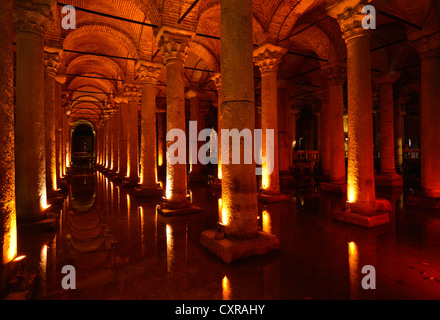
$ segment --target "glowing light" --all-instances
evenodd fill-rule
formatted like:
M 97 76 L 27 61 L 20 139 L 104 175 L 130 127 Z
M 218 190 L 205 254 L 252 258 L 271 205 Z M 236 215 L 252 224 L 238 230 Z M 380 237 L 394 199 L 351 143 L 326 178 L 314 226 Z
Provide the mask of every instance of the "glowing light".
M 160 153 L 159 152 L 158 159 L 158 166 L 162 166 L 163 164 L 163 155 Z
M 351 298 L 356 299 L 357 297 L 359 281 L 359 271 L 358 273 L 359 265 L 359 255 L 357 246 L 355 242 L 351 241 L 352 242 L 348 242 L 348 254 L 349 270 L 350 290 Z
M 46 191 L 43 191 L 40 199 L 40 209 L 43 211 L 47 210 L 51 205 L 47 203 L 47 196 Z
M 263 231 L 268 233 L 272 233 L 272 223 L 270 213 L 265 210 L 263 210 L 262 215 L 262 227 Z
M 140 220 L 141 230 L 141 238 L 142 256 L 144 256 L 145 247 L 144 242 L 144 220 L 143 207 L 141 206 L 138 207 Z
M 262 169 L 262 188 L 266 190 L 269 187 L 270 183 L 270 174 L 267 174 L 266 163 L 264 163 Z
M 40 259 L 39 268 L 40 278 L 42 279 L 43 283 L 43 288 L 45 283 L 46 277 L 47 258 L 47 251 L 48 247 L 47 245 L 43 245 L 43 246 L 40 253 Z
M 224 277 L 222 280 L 222 294 L 223 300 L 231 300 L 231 296 L 232 292 L 230 285 L 229 280 L 226 275 Z
M 219 210 L 219 217 L 221 222 L 224 226 L 228 226 L 230 222 L 229 212 L 228 211 L 226 205 L 225 207 L 225 202 L 224 204 L 221 197 L 219 200 L 218 198 Z
M 7 219 L 5 222 L 5 229 L 3 247 L 3 255 L 2 259 L 4 264 L 9 263 L 16 256 L 17 250 L 17 229 L 16 220 L 15 201 L 13 200 L 6 204 L 5 212 L 10 212 L 10 215 L 5 217 Z
M 171 226 L 167 224 L 166 227 L 166 234 L 167 254 L 167 271 L 170 272 L 172 263 L 173 263 L 174 257 L 174 243 L 173 232 Z
M 218 165 L 218 179 L 220 179 L 221 181 L 222 177 L 222 167 L 220 162 L 220 158 L 218 161 L 219 162 Z
M 167 200 L 170 200 L 172 196 L 172 190 L 171 192 L 172 184 L 172 178 L 168 175 L 167 174 L 166 180 L 167 184 L 166 182 L 166 191 L 165 196 Z
M 22 256 L 19 256 L 12 261 L 17 262 L 22 260 L 26 258 L 26 256 L 24 255 L 20 255 Z
M 347 199 L 349 203 L 352 203 L 356 201 L 357 199 L 357 190 L 352 180 L 352 179 L 349 178 L 347 182 Z

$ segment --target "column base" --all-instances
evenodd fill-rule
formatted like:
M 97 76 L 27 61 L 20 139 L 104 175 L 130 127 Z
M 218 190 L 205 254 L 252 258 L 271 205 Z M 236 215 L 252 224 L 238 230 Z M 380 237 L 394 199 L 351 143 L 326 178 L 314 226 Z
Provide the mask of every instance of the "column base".
M 262 255 L 279 248 L 279 240 L 275 235 L 260 231 L 259 230 L 257 238 L 242 240 L 235 240 L 226 238 L 218 239 L 217 232 L 214 230 L 207 230 L 201 233 L 200 244 L 218 256 L 222 260 L 227 263 L 229 263 L 242 258 L 255 255 Z
M 423 208 L 434 209 L 440 209 L 440 198 L 434 197 L 430 197 L 422 195 L 408 195 L 406 199 L 406 204 L 410 206 Z
M 211 182 L 210 186 L 212 186 L 210 187 L 217 190 L 221 190 L 222 188 L 221 179 L 216 179 L 215 181 Z
M 398 175 L 397 173 L 387 174 L 380 173 L 375 175 L 375 185 L 381 187 L 396 188 L 403 187 L 403 180 L 402 176 Z
M 126 179 L 126 180 L 122 182 L 121 186 L 125 188 L 133 188 L 139 186 L 138 179 Z
M 347 190 L 347 185 L 346 183 L 328 182 L 321 182 L 320 185 L 320 190 L 326 192 L 336 193 L 341 194 L 346 194 Z
M 388 212 L 392 212 L 392 207 L 388 200 L 384 199 L 376 199 L 376 212 L 367 215 L 367 214 L 354 211 L 348 208 L 346 209 L 337 209 L 332 211 L 332 218 L 335 220 L 355 225 L 366 227 L 368 228 L 375 227 L 387 224 L 390 222 Z
M 261 191 L 258 195 L 258 201 L 260 201 L 266 203 L 275 203 L 279 202 L 290 201 L 292 198 L 290 194 L 281 194 L 283 193 L 277 194 L 266 194 L 262 192 Z
M 140 187 L 134 189 L 134 196 L 137 197 L 158 197 L 163 195 L 163 189 L 159 184 L 156 186 L 150 187 L 138 186 Z
M 188 202 L 184 204 L 176 204 L 168 202 L 166 201 L 168 200 L 163 200 L 158 206 L 157 211 L 163 216 L 167 217 L 172 216 L 187 215 L 199 213 L 203 211 L 203 209 L 199 207 L 195 206 L 194 206 L 189 202 Z

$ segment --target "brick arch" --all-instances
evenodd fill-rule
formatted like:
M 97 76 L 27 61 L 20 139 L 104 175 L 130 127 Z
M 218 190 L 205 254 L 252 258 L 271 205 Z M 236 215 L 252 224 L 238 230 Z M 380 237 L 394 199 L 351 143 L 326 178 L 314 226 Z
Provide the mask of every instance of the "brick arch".
M 83 68 L 87 69 L 91 72 L 89 68 L 91 67 L 86 64 L 93 63 L 92 67 L 96 68 L 96 69 L 101 71 L 103 74 L 107 74 L 109 77 L 114 76 L 112 77 L 123 79 L 124 75 L 124 71 L 122 67 L 118 63 L 112 59 L 107 57 L 96 56 L 90 55 L 82 55 L 73 59 L 66 67 L 67 68 L 66 73 L 71 73 L 75 74 Z

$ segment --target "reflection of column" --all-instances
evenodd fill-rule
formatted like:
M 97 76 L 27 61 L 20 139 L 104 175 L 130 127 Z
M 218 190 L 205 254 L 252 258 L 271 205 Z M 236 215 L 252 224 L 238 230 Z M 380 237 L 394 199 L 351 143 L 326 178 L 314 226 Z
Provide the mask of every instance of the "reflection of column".
M 440 99 L 440 30 L 432 30 L 426 29 L 422 35 L 414 35 L 419 37 L 415 42 L 421 58 L 421 135 L 421 185 L 425 196 L 440 198 L 440 162 L 438 158 L 440 153 L 440 125 L 440 114 L 438 106 Z
M 346 191 L 345 155 L 344 145 L 345 141 L 343 107 L 343 87 L 346 77 L 346 69 L 345 64 L 337 62 L 332 62 L 323 67 L 323 71 L 324 75 L 327 79 L 328 84 L 329 96 L 328 110 L 329 122 L 330 161 L 330 179 L 329 183 L 321 184 L 321 190 L 334 192 L 345 193 Z
M 139 120 L 138 119 L 139 114 L 138 111 L 138 103 L 141 93 L 139 88 L 135 85 L 130 85 L 126 84 L 124 90 L 124 94 L 128 101 L 128 108 L 127 119 L 128 123 L 127 128 L 127 170 L 128 176 L 124 184 L 126 186 L 136 186 L 138 183 L 138 172 L 139 168 L 138 161 L 138 149 L 139 145 L 138 140 L 139 139 L 138 124 Z
M 375 183 L 380 186 L 395 187 L 399 187 L 403 186 L 403 180 L 401 176 L 397 174 L 395 167 L 394 129 L 394 109 L 393 82 L 398 79 L 399 74 L 391 73 L 391 72 L 378 79 L 379 85 L 380 119 L 379 123 L 380 131 L 380 174 L 376 175 Z
M 334 217 L 347 222 L 369 226 L 373 226 L 390 222 L 387 213 L 376 214 L 376 200 L 374 178 L 372 109 L 370 40 L 370 30 L 362 28 L 361 22 L 365 15 L 361 11 L 366 2 L 362 1 L 353 9 L 349 0 L 345 0 L 336 3 L 328 8 L 329 15 L 337 18 L 340 25 L 347 48 L 347 77 L 348 99 L 348 133 L 349 137 L 347 183 L 347 196 L 351 211 Z
M 59 66 L 59 62 L 62 49 L 46 47 L 44 55 L 45 62 L 44 91 L 44 120 L 45 122 L 44 127 L 46 163 L 46 182 L 47 196 L 50 198 L 54 196 L 57 189 L 56 164 L 56 141 L 55 137 L 56 131 L 55 119 L 56 85 L 55 77 Z
M 292 167 L 293 163 L 293 152 L 297 145 L 296 136 L 296 127 L 297 117 L 300 110 L 298 109 L 292 109 L 290 112 L 290 131 L 289 129 L 291 145 L 290 152 L 290 167 Z
M 2 260 L 0 266 L 0 294 L 1 298 L 6 292 L 7 285 L 2 281 L 10 279 L 3 274 L 7 271 L 3 266 L 15 258 L 17 251 L 16 207 L 15 196 L 15 183 L 14 122 L 14 75 L 13 71 L 14 61 L 12 42 L 13 44 L 13 27 L 12 22 L 13 0 L 0 1 L 0 27 L 2 34 L 2 40 L 0 46 L 0 135 L 0 206 L 1 210 L 0 229 L 0 251 Z
M 279 47 L 270 44 L 266 44 L 253 51 L 254 61 L 260 70 L 262 86 L 261 89 L 262 115 L 262 155 L 265 160 L 262 166 L 262 193 L 271 195 L 280 194 L 279 169 L 278 134 L 278 88 L 277 75 L 278 67 L 282 57 L 287 51 L 287 49 Z M 267 141 L 267 134 L 268 130 L 273 130 L 273 141 Z M 273 154 L 273 160 L 265 153 Z
M 157 159 L 156 155 L 157 151 L 156 144 L 156 83 L 161 71 L 162 65 L 147 61 L 139 61 L 137 65 L 137 70 L 142 86 L 142 98 L 141 121 L 141 136 L 140 159 L 141 170 L 140 173 L 140 187 L 137 191 L 138 196 L 140 191 L 145 196 L 151 195 L 152 196 L 162 194 L 162 188 L 158 187 L 157 178 Z
M 159 45 L 166 63 L 167 79 L 167 132 L 173 129 L 179 129 L 185 132 L 185 112 L 184 73 L 184 62 L 187 56 L 187 52 L 190 40 L 194 33 L 168 27 L 162 27 L 156 37 L 159 41 Z M 173 164 L 167 160 L 166 194 L 167 208 L 174 209 L 187 207 L 190 205 L 187 199 L 187 183 L 186 164 L 177 163 Z M 173 141 L 167 141 L 167 150 L 175 142 Z
M 222 0 L 220 5 L 221 19 L 221 53 L 222 93 L 222 129 L 235 129 L 240 130 L 247 129 L 253 132 L 255 125 L 254 83 L 253 67 L 252 14 L 252 0 Z M 225 163 L 225 152 L 222 156 L 222 216 L 224 224 L 218 227 L 224 231 L 224 236 L 229 238 L 226 246 L 224 240 L 217 240 L 217 233 L 212 230 L 206 230 L 201 234 L 200 243 L 215 253 L 225 262 L 230 262 L 240 257 L 249 255 L 262 254 L 279 247 L 279 241 L 275 236 L 258 231 L 258 205 L 255 172 L 256 167 L 254 161 L 250 164 L 241 163 L 237 164 Z M 238 146 L 242 155 L 245 150 L 245 144 L 242 139 Z M 230 159 L 232 154 L 232 147 L 230 143 L 228 151 Z M 246 239 L 246 245 L 241 247 L 242 239 Z M 222 139 L 222 147 L 226 147 L 225 141 Z M 239 27 L 240 32 L 236 32 Z
M 30 1 L 15 1 L 16 51 L 16 149 L 16 195 L 17 215 L 18 219 L 36 221 L 44 218 L 43 210 L 47 208 L 47 198 L 45 172 L 44 114 L 44 33 L 48 26 L 48 17 L 50 13 L 50 6 L 43 1 L 36 4 Z
M 218 173 L 217 175 L 218 183 L 221 183 L 222 176 L 221 161 L 221 120 L 222 116 L 221 109 L 221 102 L 222 104 L 221 97 L 222 96 L 221 89 L 221 75 L 220 73 L 216 73 L 214 77 L 212 77 L 212 79 L 216 87 L 218 95 L 217 110 L 217 122 L 218 144 Z

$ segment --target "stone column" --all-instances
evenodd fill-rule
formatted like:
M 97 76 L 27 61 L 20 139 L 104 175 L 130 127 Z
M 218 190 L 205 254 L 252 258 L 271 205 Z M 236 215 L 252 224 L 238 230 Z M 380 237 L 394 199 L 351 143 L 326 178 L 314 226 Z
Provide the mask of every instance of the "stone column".
M 421 157 L 421 185 L 424 196 L 435 198 L 440 198 L 440 163 L 439 159 L 440 151 L 440 110 L 438 104 L 440 100 L 440 30 L 438 28 L 427 28 L 420 33 L 412 35 L 410 41 L 415 38 L 414 43 L 418 50 L 421 58 Z
M 189 180 L 192 182 L 199 182 L 203 180 L 203 177 L 201 173 L 201 164 L 198 160 L 198 152 L 199 148 L 198 135 L 201 129 L 205 129 L 202 125 L 201 121 L 200 110 L 200 102 L 198 97 L 199 93 L 199 89 L 191 86 L 185 95 L 190 102 L 190 121 L 195 121 L 197 124 L 197 130 L 194 130 L 194 132 L 189 131 L 189 147 L 190 145 L 188 156 L 190 163 L 190 169 Z
M 164 112 L 157 112 L 158 140 L 158 166 L 161 167 L 163 166 L 165 158 L 165 152 L 166 136 L 165 132 L 166 122 L 166 113 Z
M 112 113 L 111 109 L 104 109 L 104 141 L 104 172 L 106 173 L 110 170 L 111 166 L 111 123 Z
M 332 62 L 324 66 L 323 70 L 323 74 L 327 80 L 329 96 L 328 110 L 329 122 L 329 130 L 328 134 L 330 142 L 330 178 L 328 183 L 321 183 L 321 190 L 333 192 L 344 193 L 346 192 L 345 149 L 344 148 L 345 138 L 343 120 L 343 85 L 346 79 L 346 67 L 344 63 L 338 62 Z
M 280 201 L 284 201 L 289 199 L 289 197 L 280 197 L 279 164 L 278 135 L 278 86 L 277 75 L 278 67 L 282 57 L 287 51 L 287 49 L 279 47 L 270 44 L 266 44 L 254 50 L 253 54 L 255 64 L 260 68 L 262 86 L 261 87 L 262 119 L 262 153 L 264 161 L 262 165 L 262 192 L 259 196 L 259 200 L 267 202 Z M 268 130 L 272 130 L 273 134 L 273 141 L 267 141 L 267 134 Z M 273 160 L 268 156 L 267 152 L 273 154 Z
M 184 62 L 187 56 L 188 45 L 194 33 L 166 26 L 160 29 L 157 38 L 166 64 L 167 82 L 167 133 L 174 129 L 179 129 L 185 132 L 185 106 L 184 77 Z M 162 209 L 178 209 L 190 206 L 187 196 L 187 184 L 186 163 L 180 163 L 172 164 L 169 158 L 168 149 L 175 141 L 167 141 L 167 161 L 166 184 L 166 202 L 162 204 Z M 165 210 L 161 210 L 161 214 L 165 214 Z
M 44 123 L 44 34 L 47 29 L 51 12 L 51 1 L 41 1 L 37 3 L 19 0 L 15 2 L 16 52 L 17 67 L 16 72 L 16 166 L 16 193 L 17 219 L 24 221 L 37 221 L 45 218 L 45 211 L 48 207 L 47 200 L 45 162 Z
M 330 127 L 330 115 L 329 96 L 329 92 L 327 88 L 319 92 L 319 98 L 321 101 L 321 115 L 320 132 L 321 136 L 320 147 L 320 159 L 322 174 L 324 180 L 328 180 L 330 175 L 331 167 L 331 148 Z
M 354 7 L 351 0 L 342 0 L 328 7 L 328 14 L 338 19 L 347 47 L 347 76 L 348 98 L 348 133 L 349 139 L 347 181 L 347 194 L 349 210 L 335 213 L 334 218 L 347 222 L 371 227 L 390 222 L 387 212 L 381 214 L 377 211 L 374 178 L 373 142 L 371 71 L 370 42 L 370 30 L 362 28 L 361 22 L 365 15 L 361 13 L 363 6 L 369 3 L 365 1 L 359 1 Z
M 96 164 L 99 168 L 101 166 L 102 160 L 102 141 L 103 129 L 103 125 L 102 120 L 99 120 L 96 125 L 96 129 L 97 133 L 96 138 L 96 143 L 95 147 L 96 153 Z
M 136 195 L 141 196 L 157 196 L 162 194 L 162 189 L 158 184 L 157 167 L 156 117 L 156 86 L 157 80 L 162 70 L 162 64 L 143 60 L 138 62 L 136 67 L 142 87 L 141 131 L 140 164 L 141 165 L 140 176 L 140 187 L 136 191 Z
M 289 129 L 291 145 L 290 152 L 290 167 L 292 167 L 293 163 L 293 155 L 294 149 L 297 145 L 296 136 L 296 124 L 298 115 L 300 111 L 300 109 L 291 109 L 290 112 L 290 131 Z
M 119 104 L 119 111 L 120 123 L 119 130 L 120 128 L 119 143 L 119 154 L 118 152 L 119 159 L 118 164 L 119 162 L 119 171 L 118 176 L 114 178 L 119 181 L 125 179 L 129 175 L 127 171 L 128 168 L 127 163 L 127 150 L 128 144 L 127 140 L 129 123 L 128 122 L 128 105 L 127 101 L 125 97 L 118 97 L 117 101 Z
M 119 155 L 118 157 L 119 149 L 119 141 L 120 131 L 119 133 L 120 119 L 119 110 L 116 104 L 113 103 L 112 107 L 113 111 L 113 116 L 111 122 L 112 127 L 111 132 L 112 147 L 111 164 L 111 176 L 113 176 L 117 174 L 119 169 Z
M 222 153 L 222 224 L 217 238 L 215 231 L 208 230 L 203 232 L 200 240 L 201 244 L 214 252 L 227 263 L 243 256 L 257 254 L 262 254 L 279 247 L 279 241 L 275 236 L 258 231 L 258 223 L 257 219 L 258 207 L 255 164 L 254 160 L 249 164 L 245 164 L 242 156 L 239 164 L 232 164 L 232 145 L 229 144 L 228 154 Z M 221 18 L 221 56 L 222 92 L 222 129 L 235 129 L 240 130 L 247 129 L 253 132 L 255 125 L 254 85 L 253 65 L 252 16 L 252 0 L 221 0 L 220 4 Z M 240 155 L 244 154 L 246 142 L 242 140 L 233 147 L 240 150 Z M 226 147 L 225 140 L 230 138 L 225 136 L 222 140 L 222 147 Z M 218 240 L 223 235 L 228 238 L 226 246 L 225 240 Z M 224 162 L 229 153 L 229 163 Z M 246 239 L 244 247 L 243 239 Z
M 403 118 L 404 120 L 404 113 L 401 109 L 400 101 L 398 97 L 395 97 L 393 106 L 394 110 L 394 134 L 395 156 L 395 163 L 396 169 L 398 169 L 400 173 L 402 173 L 403 165 L 403 149 L 404 129 L 403 125 L 404 123 Z
M 126 84 L 124 88 L 124 94 L 128 102 L 128 106 L 127 119 L 128 123 L 127 128 L 127 171 L 128 175 L 126 180 L 123 185 L 129 187 L 133 187 L 138 185 L 139 179 L 138 175 L 139 167 L 139 156 L 138 151 L 139 145 L 138 141 L 139 137 L 138 127 L 139 121 L 138 104 L 141 97 L 141 91 L 139 87 L 133 84 Z
M 57 48 L 45 47 L 44 57 L 45 61 L 44 92 L 44 122 L 45 120 L 44 129 L 45 143 L 46 165 L 46 186 L 48 198 L 52 198 L 56 196 L 57 187 L 56 164 L 56 140 L 55 136 L 56 132 L 55 118 L 56 88 L 56 83 L 55 79 L 59 64 L 60 57 L 62 50 Z M 52 199 L 49 199 L 49 202 L 52 203 Z
M 14 77 L 13 68 L 14 64 L 13 43 L 13 0 L 0 1 L 0 27 L 2 34 L 0 38 L 0 143 L 0 206 L 1 210 L 0 227 L 0 251 L 2 259 L 0 265 L 0 299 L 6 294 L 7 282 L 14 274 L 9 272 L 10 263 L 15 257 L 17 253 L 16 201 L 15 194 L 15 168 L 14 103 Z
M 400 74 L 393 72 L 388 72 L 376 80 L 379 84 L 379 95 L 380 115 L 379 119 L 380 139 L 380 174 L 377 174 L 375 178 L 375 184 L 379 186 L 390 187 L 403 187 L 403 180 L 401 176 L 397 174 L 395 167 L 394 129 L 394 106 L 393 83 L 399 78 Z
M 221 186 L 222 173 L 221 162 L 221 122 L 222 117 L 221 108 L 222 103 L 221 96 L 222 98 L 221 81 L 221 73 L 217 73 L 211 78 L 214 83 L 216 87 L 218 96 L 217 109 L 217 122 L 218 144 L 218 148 L 217 152 L 218 156 L 218 161 L 217 178 L 216 183 Z
M 55 138 L 56 160 L 56 166 L 57 186 L 60 187 L 61 185 L 60 183 L 63 176 L 62 155 L 62 127 L 63 123 L 62 119 L 63 115 L 62 89 L 62 86 L 65 82 L 66 78 L 65 76 L 58 76 L 56 77 L 55 102 Z

